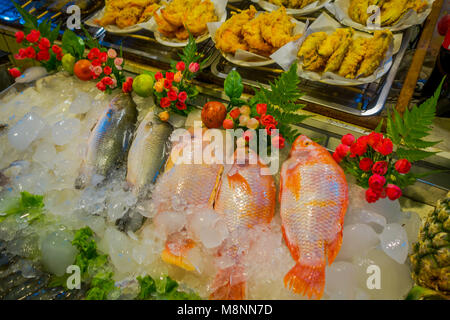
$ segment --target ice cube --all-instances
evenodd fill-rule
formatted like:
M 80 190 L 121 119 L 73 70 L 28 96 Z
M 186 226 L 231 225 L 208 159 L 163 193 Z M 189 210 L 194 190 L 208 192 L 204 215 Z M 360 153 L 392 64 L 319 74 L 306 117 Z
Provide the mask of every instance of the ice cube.
M 344 225 L 349 225 L 361 223 L 366 224 L 372 227 L 375 231 L 379 233 L 383 230 L 386 225 L 386 219 L 384 216 L 374 212 L 369 211 L 364 209 L 359 208 L 346 213 Z
M 355 224 L 353 225 L 349 225 L 344 227 L 343 234 L 343 241 L 342 246 L 336 259 L 339 260 L 350 260 L 354 256 L 366 252 L 377 245 L 380 241 L 378 236 L 375 232 L 370 226 L 363 224 Z
M 66 268 L 74 262 L 77 254 L 77 250 L 71 243 L 73 237 L 70 233 L 63 231 L 58 231 L 48 234 L 42 241 L 41 246 L 42 258 L 42 262 L 46 269 L 52 273 L 58 276 L 63 276 L 66 272 Z
M 92 97 L 88 94 L 84 92 L 77 90 L 76 90 L 75 94 L 76 94 L 75 98 L 72 102 L 69 108 L 69 112 L 76 114 L 81 114 L 85 113 L 89 111 L 92 105 L 93 101 Z
M 8 139 L 11 145 L 16 149 L 20 151 L 27 149 L 30 144 L 37 138 L 46 125 L 45 121 L 40 116 L 33 112 L 29 112 L 13 126 L 9 129 L 8 134 Z
M 66 144 L 72 141 L 73 137 L 79 134 L 81 126 L 79 119 L 73 118 L 57 121 L 52 127 L 52 137 L 55 144 L 61 146 Z
M 407 234 L 409 244 L 411 244 L 417 241 L 420 229 L 422 225 L 422 221 L 419 215 L 415 212 L 405 212 L 404 211 L 403 216 L 399 221 L 399 225 L 400 223 L 404 228 Z M 410 246 L 410 249 L 412 249 L 412 246 Z
M 157 229 L 166 235 L 166 236 L 171 234 L 182 230 L 186 224 L 186 218 L 184 214 L 180 212 L 161 212 L 154 218 L 154 222 Z
M 54 162 L 56 155 L 56 150 L 53 144 L 52 144 L 48 142 L 40 142 L 36 147 L 35 151 L 33 155 L 33 160 L 40 163 L 43 166 L 51 170 L 54 166 Z
M 225 240 L 228 235 L 228 230 L 225 222 L 212 210 L 204 210 L 193 213 L 189 218 L 189 223 L 188 225 L 190 230 L 203 244 L 207 248 L 214 248 L 218 246 Z
M 345 300 L 354 299 L 356 292 L 356 288 L 358 284 L 357 275 L 357 269 L 352 263 L 348 262 L 341 261 L 334 263 L 330 266 L 326 268 L 326 278 L 325 291 L 328 295 L 330 299 L 334 299 Z
M 402 264 L 405 262 L 408 252 L 408 238 L 405 230 L 400 224 L 396 223 L 391 223 L 393 224 L 388 224 L 380 235 L 381 246 L 384 252 L 389 256 L 400 264 Z

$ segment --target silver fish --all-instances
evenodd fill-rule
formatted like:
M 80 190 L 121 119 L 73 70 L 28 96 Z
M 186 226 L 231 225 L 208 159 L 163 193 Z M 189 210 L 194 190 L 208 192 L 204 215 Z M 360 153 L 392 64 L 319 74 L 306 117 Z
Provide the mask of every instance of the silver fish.
M 92 130 L 88 140 L 88 147 L 86 155 L 83 161 L 79 176 L 75 182 L 75 188 L 82 189 L 89 184 L 94 174 L 103 176 L 107 176 L 111 169 L 123 160 L 124 160 L 130 145 L 131 139 L 134 131 L 138 113 L 135 104 L 129 95 L 121 93 L 112 99 L 109 105 L 102 114 Z
M 153 112 L 148 112 L 138 128 L 135 137 L 128 153 L 127 170 L 127 181 L 135 193 L 139 193 L 144 186 L 148 185 L 154 181 L 163 164 L 167 148 L 166 143 L 173 129 L 171 125 L 158 119 Z

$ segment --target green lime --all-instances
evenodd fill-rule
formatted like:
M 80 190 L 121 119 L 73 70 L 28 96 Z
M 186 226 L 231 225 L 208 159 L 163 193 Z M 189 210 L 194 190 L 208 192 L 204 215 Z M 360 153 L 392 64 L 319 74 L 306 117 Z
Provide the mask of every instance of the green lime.
M 74 65 L 76 61 L 76 58 L 70 54 L 68 53 L 62 57 L 62 66 L 64 69 L 65 70 L 71 74 L 73 74 Z
M 143 74 L 139 75 L 134 79 L 132 87 L 133 87 L 134 92 L 138 95 L 142 97 L 149 97 L 153 92 L 153 90 L 154 80 L 152 76 L 147 74 Z

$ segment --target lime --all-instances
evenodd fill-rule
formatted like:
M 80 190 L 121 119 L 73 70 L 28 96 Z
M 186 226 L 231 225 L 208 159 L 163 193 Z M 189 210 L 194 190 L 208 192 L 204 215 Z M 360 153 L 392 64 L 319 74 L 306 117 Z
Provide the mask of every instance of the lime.
M 62 57 L 62 66 L 64 69 L 65 70 L 71 74 L 73 74 L 74 65 L 76 61 L 75 57 L 68 53 Z
M 134 92 L 138 95 L 142 97 L 148 97 L 153 93 L 153 89 L 154 81 L 152 76 L 147 74 L 142 74 L 137 76 L 134 80 L 132 85 Z

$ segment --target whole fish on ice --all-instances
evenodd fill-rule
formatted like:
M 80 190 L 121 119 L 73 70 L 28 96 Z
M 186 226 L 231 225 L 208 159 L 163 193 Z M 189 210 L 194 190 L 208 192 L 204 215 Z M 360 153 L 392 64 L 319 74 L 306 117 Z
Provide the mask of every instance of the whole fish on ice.
M 212 208 L 216 191 L 218 186 L 223 169 L 223 165 L 212 163 L 194 163 L 195 143 L 199 143 L 205 146 L 207 142 L 203 140 L 203 136 L 195 136 L 192 131 L 189 139 L 174 144 L 163 174 L 159 176 L 155 188 L 152 193 L 156 214 L 155 223 L 158 224 L 158 215 L 168 212 L 175 212 L 178 214 L 186 214 L 186 209 L 190 207 L 194 209 L 203 208 Z M 194 241 L 186 237 L 185 232 L 181 232 L 174 234 L 168 236 L 165 249 L 162 253 L 162 258 L 165 262 L 170 263 L 191 271 L 196 269 L 186 258 L 188 252 L 194 245 Z M 180 157 L 183 157 L 183 161 L 180 161 Z
M 250 232 L 254 226 L 264 224 L 269 224 L 274 215 L 276 196 L 276 191 L 274 179 L 272 175 L 262 175 L 262 169 L 267 168 L 260 160 L 256 153 L 251 150 L 245 155 L 244 161 L 237 162 L 238 149 L 235 153 L 235 162 L 229 172 L 223 176 L 218 190 L 214 208 L 217 213 L 221 216 L 226 223 L 231 237 L 231 243 L 229 247 L 225 249 L 224 254 L 234 261 L 234 265 L 218 272 L 213 284 L 214 291 L 211 295 L 211 299 L 231 300 L 244 299 L 246 294 L 246 288 L 245 271 L 240 260 L 242 259 L 242 253 L 240 253 L 241 241 L 247 241 L 239 235 Z
M 130 142 L 134 131 L 138 113 L 135 104 L 129 95 L 121 93 L 112 99 L 108 107 L 106 107 L 93 129 L 88 139 L 88 147 L 86 155 L 83 161 L 79 176 L 75 182 L 75 188 L 82 189 L 89 184 L 94 174 L 105 176 L 119 163 L 124 160 L 130 145 Z
M 131 186 L 134 192 L 138 193 L 145 186 L 153 182 L 162 166 L 166 152 L 166 143 L 172 131 L 171 125 L 158 119 L 153 112 L 148 112 L 138 128 L 128 154 L 127 169 L 127 175 L 126 180 Z
M 333 262 L 341 247 L 344 216 L 346 212 L 348 203 L 348 187 L 343 170 L 334 160 L 326 149 L 302 135 L 297 138 L 293 144 L 289 158 L 282 164 L 280 183 L 280 213 L 282 220 L 282 231 L 286 243 L 296 264 L 285 276 L 284 283 L 295 292 L 320 299 L 323 293 L 325 284 L 325 265 Z

